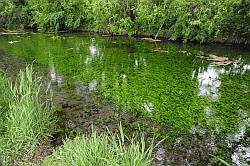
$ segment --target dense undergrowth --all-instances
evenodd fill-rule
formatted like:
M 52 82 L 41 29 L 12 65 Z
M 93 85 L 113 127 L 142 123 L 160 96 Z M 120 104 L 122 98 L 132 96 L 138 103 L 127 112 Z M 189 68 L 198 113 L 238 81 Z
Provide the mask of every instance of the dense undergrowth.
M 239 0 L 221 1 L 209 0 L 205 1 L 201 0 L 190 0 L 186 1 L 176 0 L 139 0 L 141 1 L 133 0 L 67 0 L 63 1 L 57 0 L 53 1 L 47 0 L 36 1 L 32 0 L 5 0 L 0 3 L 0 22 L 3 28 L 17 28 L 32 27 L 37 29 L 42 32 L 57 32 L 60 30 L 77 30 L 81 29 L 112 34 L 122 34 L 135 35 L 144 34 L 151 35 L 155 37 L 160 36 L 164 36 L 173 40 L 182 39 L 186 42 L 191 41 L 205 42 L 210 41 L 230 42 L 239 43 L 249 43 L 250 39 L 250 0 Z

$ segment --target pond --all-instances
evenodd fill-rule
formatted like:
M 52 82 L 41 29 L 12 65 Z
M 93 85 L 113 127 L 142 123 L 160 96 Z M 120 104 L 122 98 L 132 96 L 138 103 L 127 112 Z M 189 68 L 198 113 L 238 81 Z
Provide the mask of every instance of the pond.
M 250 162 L 250 149 L 249 145 L 250 127 L 250 49 L 243 46 L 236 47 L 223 45 L 213 46 L 198 46 L 178 45 L 168 42 L 151 42 L 140 39 L 120 37 L 104 37 L 93 34 L 65 34 L 59 35 L 26 33 L 28 34 L 4 35 L 0 36 L 0 48 L 4 53 L 1 57 L 10 58 L 9 63 L 17 56 L 23 58 L 21 63 L 28 63 L 33 62 L 42 65 L 45 69 L 42 74 L 50 77 L 50 81 L 60 89 L 69 90 L 76 89 L 86 96 L 86 91 L 97 95 L 118 109 L 120 114 L 130 114 L 142 117 L 162 127 L 162 131 L 149 131 L 169 138 L 171 153 L 159 148 L 159 153 L 165 153 L 169 161 L 163 161 L 167 163 L 178 163 L 178 159 L 182 165 L 185 160 L 189 163 L 196 163 L 191 161 L 194 156 L 203 160 L 202 156 L 208 156 L 209 160 L 213 157 L 209 154 L 231 157 L 231 161 L 236 165 L 246 164 Z M 185 153 L 189 150 L 197 148 L 199 141 L 206 150 L 199 147 L 195 154 L 178 157 L 177 147 L 182 147 L 187 150 L 179 153 Z M 222 57 L 227 58 L 229 63 L 223 66 L 217 63 L 214 57 Z M 8 68 L 2 63 L 3 69 L 8 72 Z M 64 109 L 71 106 L 61 103 Z M 65 96 L 61 90 L 60 98 Z M 11 68 L 18 68 L 18 64 Z M 175 156 L 173 160 L 168 156 Z M 69 122 L 74 123 L 74 118 Z M 71 96 L 72 101 L 75 98 Z

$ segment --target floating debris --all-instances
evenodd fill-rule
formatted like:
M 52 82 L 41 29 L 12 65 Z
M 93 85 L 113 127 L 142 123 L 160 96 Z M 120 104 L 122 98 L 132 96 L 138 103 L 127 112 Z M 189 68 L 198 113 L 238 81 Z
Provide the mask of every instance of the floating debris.
M 150 38 L 142 38 L 140 39 L 152 42 L 160 42 L 162 40 Z
M 212 66 L 213 65 L 218 66 L 226 66 L 234 62 L 231 61 L 229 60 L 227 61 L 221 61 L 213 62 Z
M 200 55 L 195 57 L 198 57 L 196 58 L 207 59 L 208 57 Z
M 101 36 L 105 37 L 111 37 L 111 35 L 107 34 Z
M 208 56 L 212 59 L 207 59 L 209 60 L 219 62 L 224 62 L 229 60 L 229 58 L 227 57 L 219 57 L 211 54 Z
M 0 32 L 0 35 L 16 35 L 27 34 L 27 32 L 19 32 L 11 31 L 9 32 Z
M 170 51 L 157 49 L 152 51 L 157 52 L 168 53 Z
M 226 66 L 233 63 L 233 61 L 232 61 L 227 57 L 221 57 L 211 54 L 207 54 L 209 55 L 201 54 L 203 55 L 199 55 L 195 57 L 202 59 L 206 59 L 210 61 L 213 61 L 212 65 L 217 66 Z
M 10 41 L 7 43 L 12 44 L 17 43 L 21 41 Z
M 66 30 L 63 30 L 59 31 L 59 33 L 68 33 L 68 31 Z
M 177 51 L 177 52 L 185 54 L 188 52 L 184 50 L 179 50 L 181 51 Z

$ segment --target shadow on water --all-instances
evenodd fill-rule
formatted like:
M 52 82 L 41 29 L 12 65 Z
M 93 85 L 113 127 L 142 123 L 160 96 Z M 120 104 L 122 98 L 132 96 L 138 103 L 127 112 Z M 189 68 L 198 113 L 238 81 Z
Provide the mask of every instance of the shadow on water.
M 201 52 L 227 55 L 224 50 L 217 52 L 213 51 L 214 47 L 207 50 L 206 46 L 196 50 L 187 45 L 178 47 L 171 43 L 149 43 L 136 39 L 127 39 L 118 37 L 104 38 L 92 35 L 76 35 L 72 36 L 67 34 L 67 36 L 54 36 L 34 35 L 19 37 L 0 38 L 2 42 L 22 40 L 22 42 L 4 45 L 1 49 L 8 53 L 0 52 L 2 69 L 9 75 L 16 75 L 20 69 L 24 68 L 26 63 L 31 63 L 35 60 L 34 65 L 47 82 L 51 82 L 51 90 L 53 94 L 53 105 L 59 112 L 61 120 L 59 119 L 63 132 L 55 134 L 54 144 L 60 144 L 66 133 L 73 136 L 77 133 L 91 133 L 93 127 L 99 133 L 108 129 L 114 132 L 119 132 L 117 124 L 121 121 L 127 135 L 138 134 L 143 131 L 148 142 L 152 141 L 153 137 L 158 136 L 160 139 L 167 136 L 165 143 L 156 148 L 153 156 L 155 165 L 217 165 L 219 161 L 214 161 L 211 154 L 231 159 L 233 164 L 240 165 L 250 162 L 249 145 L 249 87 L 250 60 L 245 57 L 250 53 L 244 49 L 242 53 L 237 49 L 230 50 L 230 57 L 234 62 L 226 67 L 215 66 L 209 61 L 205 59 L 200 59 L 196 57 Z M 224 47 L 228 49 L 229 45 Z

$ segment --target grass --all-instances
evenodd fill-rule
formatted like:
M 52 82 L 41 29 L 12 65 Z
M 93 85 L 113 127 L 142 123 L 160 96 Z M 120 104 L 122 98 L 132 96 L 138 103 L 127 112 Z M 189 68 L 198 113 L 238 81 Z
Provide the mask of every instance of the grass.
M 52 113 L 49 109 L 47 102 L 41 102 L 41 90 L 42 86 L 41 79 L 37 78 L 33 78 L 33 74 L 34 75 L 32 66 L 27 66 L 25 71 L 21 71 L 17 78 L 15 84 L 2 73 L 0 75 L 0 90 L 1 94 L 0 99 L 0 135 L 0 165 L 9 165 L 10 163 L 14 164 L 20 159 L 24 160 L 28 160 L 33 153 L 34 147 L 38 144 L 40 140 L 44 138 L 50 133 L 49 129 L 52 124 Z
M 50 111 L 47 102 L 41 102 L 42 83 L 40 78 L 34 78 L 34 74 L 32 66 L 27 66 L 25 71 L 20 71 L 15 83 L 14 83 L 1 72 L 0 73 L 0 99 L 0 165 L 29 165 L 35 149 L 41 140 L 53 132 L 53 130 L 49 130 L 53 123 L 52 111 Z M 139 142 L 134 136 L 130 139 L 125 136 L 120 123 L 120 130 L 119 134 L 115 134 L 109 131 L 98 135 L 95 131 L 90 135 L 79 135 L 73 139 L 66 139 L 63 146 L 56 149 L 53 154 L 40 163 L 34 164 L 32 165 L 51 166 L 49 165 L 73 166 L 77 165 L 100 166 L 122 166 L 145 166 L 150 165 L 152 152 L 154 147 L 153 143 L 147 147 L 144 137 L 141 135 Z
M 210 156 L 215 157 L 213 158 L 219 161 L 219 162 L 226 166 L 230 166 L 230 164 L 222 159 L 216 156 L 210 154 Z
M 150 165 L 152 152 L 154 147 L 152 143 L 147 149 L 143 135 L 140 141 L 138 141 L 134 138 L 130 139 L 126 138 L 124 134 L 121 125 L 120 127 L 120 134 L 114 134 L 110 132 L 104 133 L 98 135 L 94 130 L 91 135 L 87 135 L 77 136 L 74 140 L 68 139 L 65 141 L 63 146 L 54 151 L 53 155 L 47 158 L 43 163 L 39 164 L 41 166 L 59 165 L 60 166 L 76 166 L 80 165 L 93 166 L 146 166 Z

